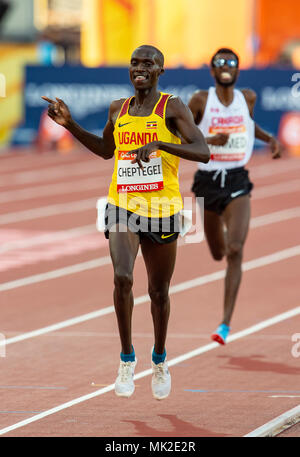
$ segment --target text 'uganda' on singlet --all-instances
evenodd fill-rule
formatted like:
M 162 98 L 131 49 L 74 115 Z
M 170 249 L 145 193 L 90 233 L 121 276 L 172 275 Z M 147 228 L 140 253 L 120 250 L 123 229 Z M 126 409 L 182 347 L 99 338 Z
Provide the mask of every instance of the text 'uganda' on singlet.
M 142 162 L 144 170 L 139 167 L 137 163 L 130 163 L 136 157 L 132 155 L 126 155 L 126 153 L 153 141 L 160 141 L 171 143 L 180 144 L 181 140 L 169 131 L 165 121 L 166 107 L 170 94 L 161 93 L 160 97 L 153 110 L 149 116 L 130 116 L 129 111 L 130 103 L 133 97 L 127 99 L 123 104 L 114 127 L 115 153 L 115 164 L 108 196 L 108 202 L 145 217 L 166 217 L 178 213 L 182 208 L 182 199 L 179 189 L 178 174 L 179 158 L 164 151 L 157 150 L 151 154 L 149 162 Z
M 229 138 L 227 143 L 223 146 L 208 145 L 210 150 L 211 156 L 210 161 L 206 164 L 198 162 L 198 167 L 202 170 L 211 171 L 219 169 L 230 169 L 244 166 L 249 160 L 252 154 L 255 136 L 254 133 L 255 124 L 249 113 L 249 109 L 244 96 L 241 91 L 234 89 L 234 97 L 232 103 L 228 106 L 224 106 L 220 101 L 216 93 L 215 87 L 209 88 L 207 101 L 203 117 L 199 125 L 201 131 L 205 137 L 213 136 L 219 133 L 229 133 Z

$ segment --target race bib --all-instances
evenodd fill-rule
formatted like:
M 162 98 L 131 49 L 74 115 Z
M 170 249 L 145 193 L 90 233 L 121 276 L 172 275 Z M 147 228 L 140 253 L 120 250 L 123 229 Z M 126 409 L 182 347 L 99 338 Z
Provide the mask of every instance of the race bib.
M 161 190 L 164 188 L 161 154 L 161 151 L 154 151 L 150 156 L 150 162 L 142 162 L 144 169 L 142 170 L 137 163 L 132 164 L 131 161 L 135 158 L 134 154 L 127 155 L 127 151 L 119 151 L 118 154 L 117 187 L 117 193 L 134 192 L 151 192 Z
M 215 135 L 218 133 L 225 133 L 229 134 L 228 142 L 223 146 L 208 145 L 211 153 L 211 160 L 220 161 L 240 161 L 244 159 L 246 155 L 248 139 L 248 134 L 244 125 L 238 125 L 240 126 L 235 126 L 223 128 L 217 127 L 210 127 L 209 132 L 210 136 Z

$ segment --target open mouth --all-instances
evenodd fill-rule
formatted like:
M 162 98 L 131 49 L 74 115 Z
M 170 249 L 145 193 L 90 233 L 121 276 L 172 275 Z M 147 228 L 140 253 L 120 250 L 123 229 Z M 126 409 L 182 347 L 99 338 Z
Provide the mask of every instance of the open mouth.
M 221 73 L 221 77 L 224 81 L 228 81 L 231 80 L 232 77 L 230 73 L 228 72 L 223 72 Z
M 138 82 L 142 82 L 148 79 L 148 76 L 143 74 L 135 74 L 134 77 L 134 81 Z

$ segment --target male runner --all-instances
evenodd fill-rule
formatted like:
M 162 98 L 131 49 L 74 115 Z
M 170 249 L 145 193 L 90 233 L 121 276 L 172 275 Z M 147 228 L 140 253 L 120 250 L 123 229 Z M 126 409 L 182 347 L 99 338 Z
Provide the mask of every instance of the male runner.
M 135 94 L 131 98 L 113 101 L 110 106 L 108 120 L 103 132 L 103 137 L 98 137 L 82 129 L 72 118 L 67 107 L 61 99 L 53 100 L 43 97 L 49 104 L 48 113 L 52 119 L 66 128 L 84 145 L 94 153 L 105 159 L 110 159 L 115 155 L 115 165 L 108 196 L 108 203 L 106 211 L 106 235 L 109 239 L 109 245 L 114 271 L 114 303 L 118 324 L 121 344 L 120 365 L 115 385 L 115 392 L 118 396 L 129 397 L 134 391 L 133 379 L 135 366 L 137 361 L 132 343 L 131 321 L 134 300 L 132 292 L 134 264 L 140 244 L 148 275 L 148 290 L 151 301 L 151 310 L 154 328 L 154 345 L 152 353 L 152 392 L 155 399 L 163 399 L 169 395 L 171 387 L 171 378 L 167 367 L 165 346 L 170 308 L 169 285 L 174 269 L 179 228 L 178 215 L 182 207 L 182 199 L 179 191 L 178 174 L 179 158 L 195 161 L 208 162 L 210 156 L 208 147 L 202 134 L 195 125 L 189 109 L 179 98 L 159 92 L 157 88 L 159 77 L 163 72 L 164 58 L 159 50 L 151 46 L 141 46 L 133 52 L 130 63 L 129 73 Z M 180 138 L 186 142 L 182 145 Z
M 253 186 L 248 177 L 248 171 L 244 168 L 251 156 L 255 137 L 269 144 L 274 159 L 280 157 L 281 147 L 277 140 L 271 135 L 261 129 L 253 120 L 253 112 L 257 94 L 253 90 L 245 89 L 240 91 L 235 89 L 235 85 L 239 72 L 239 59 L 235 52 L 227 48 L 221 48 L 213 56 L 211 60 L 211 73 L 215 80 L 215 87 L 195 92 L 190 101 L 189 106 L 193 114 L 195 123 L 205 136 L 211 153 L 211 159 L 208 164 L 199 163 L 192 188 L 196 197 L 204 197 L 204 229 L 209 247 L 214 260 L 221 260 L 226 255 L 227 265 L 225 281 L 224 306 L 223 320 L 211 338 L 221 344 L 225 344 L 230 328 L 230 323 L 242 275 L 241 268 L 244 244 L 247 236 L 250 217 L 250 193 Z

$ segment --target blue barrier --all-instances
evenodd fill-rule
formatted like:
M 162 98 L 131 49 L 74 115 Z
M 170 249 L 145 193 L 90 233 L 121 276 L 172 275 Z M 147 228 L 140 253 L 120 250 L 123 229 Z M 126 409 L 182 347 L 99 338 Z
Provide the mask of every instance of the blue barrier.
M 81 126 L 94 133 L 100 134 L 106 122 L 109 105 L 113 100 L 132 95 L 133 89 L 129 79 L 128 68 L 89 68 L 78 66 L 53 67 L 49 66 L 27 66 L 25 73 L 24 100 L 24 109 L 25 119 L 23 124 L 16 130 L 13 141 L 14 144 L 29 144 L 36 138 L 42 111 L 47 107 L 47 103 L 41 99 L 42 94 L 52 98 L 58 97 L 64 100 L 68 105 L 74 118 Z M 236 88 L 251 88 L 257 92 L 257 101 L 255 109 L 255 120 L 263 128 L 273 134 L 277 134 L 282 114 L 292 111 L 300 111 L 300 73 L 292 69 L 278 69 L 269 68 L 260 70 L 254 69 L 240 71 Z M 208 68 L 204 69 L 194 70 L 179 68 L 181 69 L 167 69 L 160 79 L 160 90 L 180 96 L 186 104 L 193 93 L 197 88 L 206 89 L 214 83 Z

